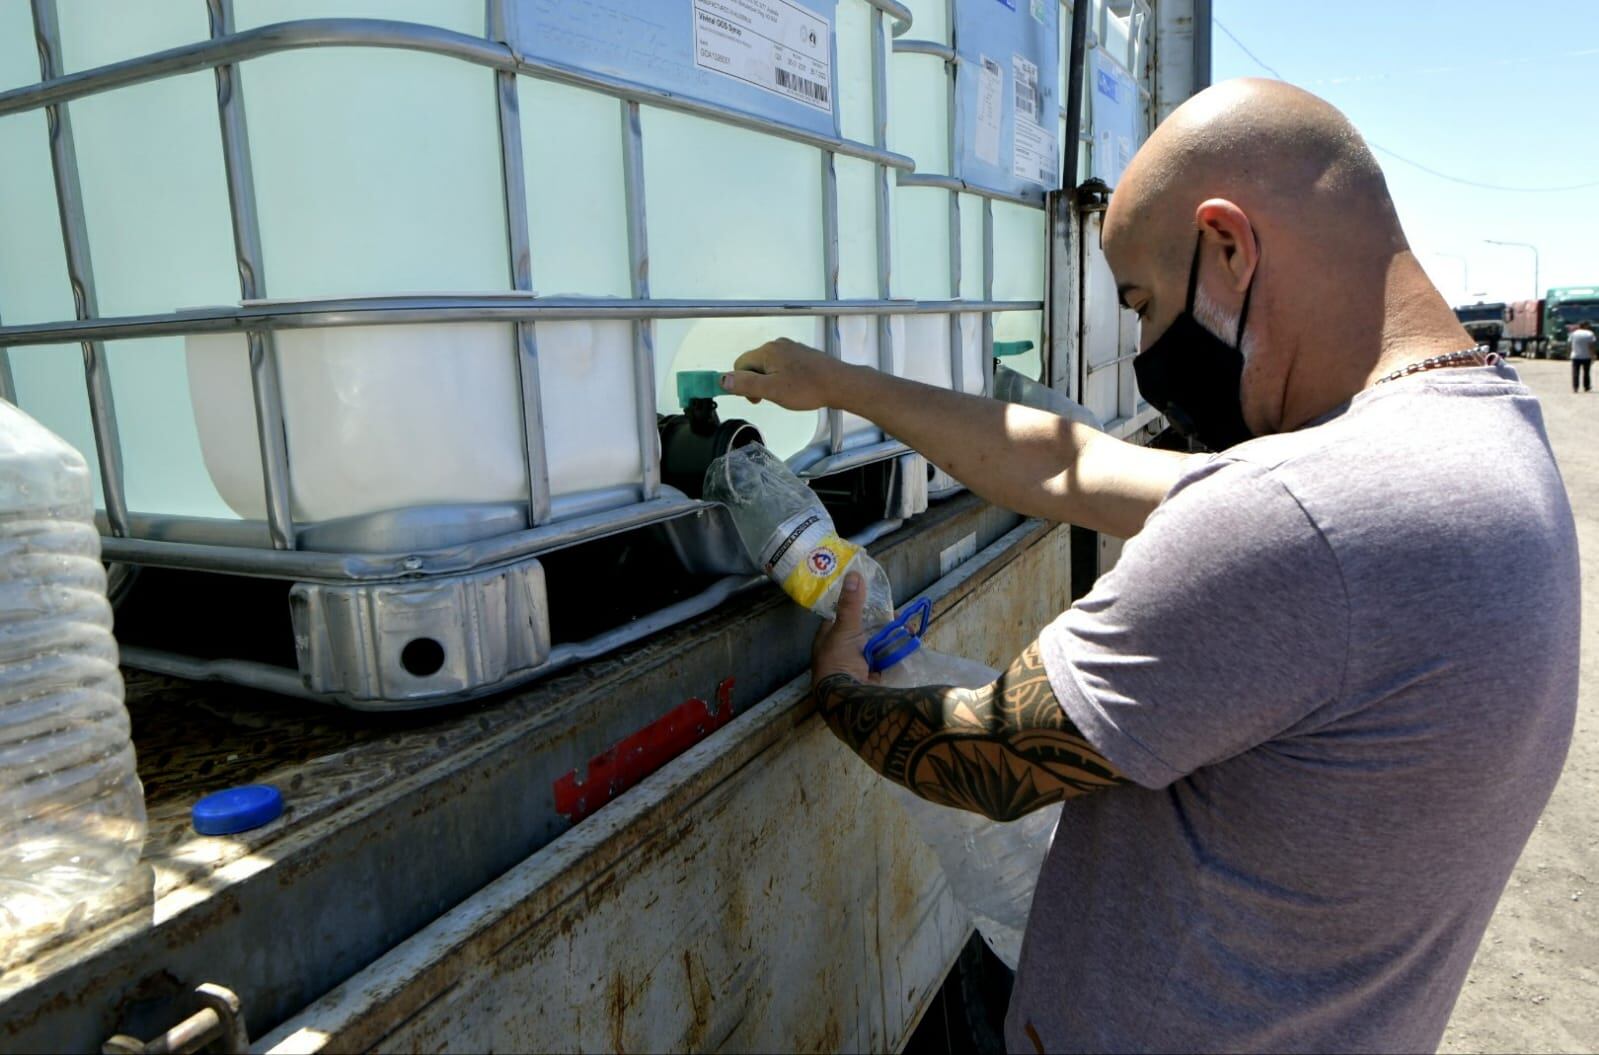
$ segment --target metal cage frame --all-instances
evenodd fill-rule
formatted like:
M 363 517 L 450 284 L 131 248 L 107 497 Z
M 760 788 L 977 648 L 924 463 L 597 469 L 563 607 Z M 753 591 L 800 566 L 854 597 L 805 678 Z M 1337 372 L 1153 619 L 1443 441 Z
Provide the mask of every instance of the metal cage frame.
M 948 174 L 916 173 L 914 160 L 887 148 L 887 41 L 910 30 L 913 14 L 897 0 L 871 0 L 873 143 L 845 139 L 836 105 L 831 136 L 689 96 L 521 54 L 504 39 L 508 0 L 486 0 L 484 38 L 418 23 L 344 18 L 298 20 L 236 30 L 232 0 L 205 0 L 211 38 L 74 73 L 63 73 L 56 0 L 30 0 L 40 59 L 40 82 L 0 93 L 0 117 L 43 109 L 48 120 L 49 150 L 76 319 L 42 324 L 0 325 L 0 397 L 15 400 L 8 348 L 74 342 L 82 347 L 90 416 L 103 489 L 102 548 L 107 561 L 279 579 L 366 591 L 491 573 L 585 541 L 709 510 L 709 506 L 661 485 L 652 322 L 658 319 L 798 316 L 822 319 L 826 352 L 840 358 L 839 316 L 877 315 L 880 367 L 891 369 L 890 316 L 949 314 L 952 386 L 964 389 L 961 315 L 981 313 L 983 341 L 991 340 L 994 312 L 1045 312 L 1044 300 L 994 301 L 993 199 L 1044 209 L 1044 196 L 1006 194 L 966 184 Z M 268 296 L 239 66 L 248 60 L 286 51 L 329 47 L 398 49 L 450 58 L 494 71 L 510 291 L 480 294 L 270 300 Z M 356 546 L 340 551 L 305 548 L 308 525 L 295 522 L 275 333 L 289 328 L 497 320 L 514 325 L 523 449 L 530 492 L 525 509 L 498 510 L 491 536 L 435 548 Z M 240 289 L 240 307 L 110 318 L 99 313 L 68 103 L 94 94 L 205 69 L 214 70 L 223 157 Z M 641 105 L 667 109 L 815 147 L 821 163 L 824 295 L 820 300 L 657 300 L 650 297 Z M 239 332 L 247 338 L 256 430 L 265 494 L 265 521 L 166 516 L 129 511 L 125 495 L 122 452 L 105 348 L 108 339 Z M 612 95 L 619 103 L 632 297 L 541 297 L 534 293 L 517 81 L 523 75 Z M 598 509 L 552 510 L 540 398 L 538 321 L 624 319 L 633 322 L 633 376 L 643 477 Z M 934 302 L 892 298 L 891 171 L 901 186 L 935 186 L 950 189 L 951 299 Z M 839 192 L 833 161 L 839 154 L 875 164 L 877 299 L 839 299 Z M 284 669 L 230 661 L 201 661 L 130 647 L 123 654 L 132 665 L 194 677 L 220 677 L 278 691 L 353 700 L 339 685 L 308 686 Z M 925 471 L 918 457 L 892 438 L 846 449 L 842 413 L 831 410 L 824 439 L 790 459 L 804 476 L 817 477 L 902 457 L 902 479 Z M 983 297 L 960 298 L 960 193 L 983 197 Z M 413 700 L 411 706 L 490 691 L 550 671 L 553 656 L 538 665 L 473 689 Z M 583 656 L 636 639 L 652 617 L 575 650 Z M 931 53 L 950 63 L 953 53 L 901 39 L 892 53 Z M 712 607 L 715 586 L 676 618 Z M 983 391 L 992 391 L 991 363 L 985 361 Z

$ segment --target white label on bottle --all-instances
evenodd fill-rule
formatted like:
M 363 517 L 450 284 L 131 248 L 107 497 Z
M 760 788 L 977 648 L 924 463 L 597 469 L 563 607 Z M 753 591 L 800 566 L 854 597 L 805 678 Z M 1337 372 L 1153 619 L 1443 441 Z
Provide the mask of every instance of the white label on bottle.
M 814 509 L 804 511 L 784 521 L 761 549 L 759 557 L 763 570 L 795 600 L 807 608 L 814 608 L 851 563 L 860 548 L 838 536 L 829 518 Z
M 789 518 L 780 524 L 761 551 L 759 557 L 762 569 L 770 576 L 780 582 L 786 580 L 813 547 L 834 530 L 827 518 L 811 508 Z
M 693 0 L 696 67 L 724 75 L 825 112 L 832 113 L 830 24 L 827 19 L 806 8 L 784 0 Z

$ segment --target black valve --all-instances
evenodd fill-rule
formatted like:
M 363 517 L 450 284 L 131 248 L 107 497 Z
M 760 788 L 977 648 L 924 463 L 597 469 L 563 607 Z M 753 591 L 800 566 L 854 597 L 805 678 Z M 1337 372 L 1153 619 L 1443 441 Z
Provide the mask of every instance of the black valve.
M 720 388 L 718 375 L 711 371 L 694 371 L 677 374 L 678 396 L 684 412 L 660 418 L 662 481 L 695 499 L 702 498 L 705 471 L 713 460 L 737 448 L 762 441 L 762 435 L 756 427 L 742 419 L 720 420 L 714 397 L 726 393 Z

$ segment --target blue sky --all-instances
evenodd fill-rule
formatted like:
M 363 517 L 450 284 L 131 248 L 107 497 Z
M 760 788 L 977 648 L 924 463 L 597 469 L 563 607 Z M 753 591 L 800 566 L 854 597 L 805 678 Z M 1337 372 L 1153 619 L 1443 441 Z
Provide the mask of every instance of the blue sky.
M 1538 246 L 1541 287 L 1599 284 L 1599 1 L 1543 0 L 1534 4 L 1491 0 L 1343 0 L 1335 4 L 1276 0 L 1214 0 L 1214 17 L 1285 79 L 1320 95 L 1344 111 L 1370 142 L 1451 176 L 1514 187 L 1560 187 L 1587 182 L 1587 189 L 1540 193 L 1519 193 L 1467 187 L 1429 174 L 1377 150 L 1414 250 L 1449 301 L 1525 299 L 1533 294 L 1533 253 L 1484 243 L 1485 239 L 1528 242 Z M 1269 75 L 1218 27 L 1213 44 L 1213 79 Z

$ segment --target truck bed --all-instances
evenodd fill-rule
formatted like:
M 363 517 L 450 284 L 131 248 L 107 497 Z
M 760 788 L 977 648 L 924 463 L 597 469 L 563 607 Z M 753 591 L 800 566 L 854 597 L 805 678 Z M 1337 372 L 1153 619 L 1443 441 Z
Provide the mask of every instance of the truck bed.
M 146 860 L 156 872 L 154 919 L 129 919 L 47 953 L 0 979 L 0 1047 L 10 1050 L 96 1049 L 113 1032 L 152 1037 L 192 1010 L 187 996 L 199 982 L 218 982 L 241 995 L 250 1036 L 265 1034 L 569 831 L 577 819 L 644 778 L 644 770 L 607 769 L 606 788 L 587 781 L 606 750 L 691 710 L 706 733 L 771 695 L 804 669 L 814 618 L 766 587 L 739 597 L 701 619 L 513 694 L 479 703 L 400 715 L 359 714 L 229 686 L 182 682 L 129 672 L 129 702 L 150 815 Z M 905 599 L 940 579 L 958 559 L 1008 537 L 1000 553 L 986 553 L 982 566 L 998 569 L 1050 532 L 964 495 L 946 502 L 872 547 Z M 230 837 L 200 837 L 189 827 L 188 810 L 199 795 L 223 787 L 262 780 L 280 786 L 289 806 L 284 817 L 260 830 Z

